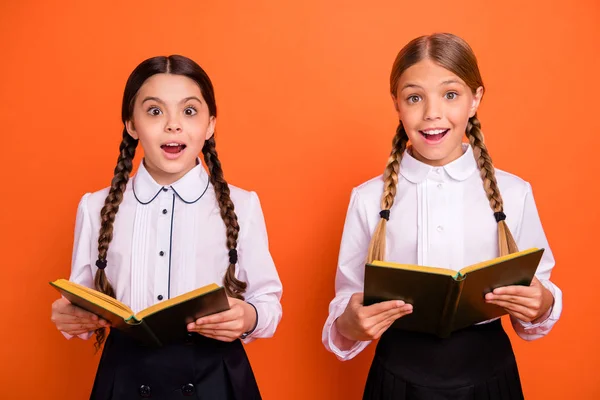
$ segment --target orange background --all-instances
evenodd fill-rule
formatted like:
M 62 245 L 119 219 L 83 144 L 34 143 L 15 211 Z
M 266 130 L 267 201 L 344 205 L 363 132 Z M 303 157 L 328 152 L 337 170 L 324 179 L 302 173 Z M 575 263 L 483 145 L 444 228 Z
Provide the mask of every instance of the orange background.
M 2 165 L 1 293 L 4 306 L 0 307 L 1 334 L 0 397 L 4 399 L 84 399 L 88 396 L 99 357 L 93 355 L 92 342 L 65 341 L 50 321 L 50 305 L 57 295 L 46 282 L 69 275 L 76 205 L 83 194 L 109 185 L 120 139 L 120 103 L 126 77 L 139 62 L 150 56 L 177 53 L 191 57 L 205 68 L 215 84 L 219 110 L 218 147 L 228 181 L 259 193 L 265 213 L 273 255 L 284 285 L 284 317 L 275 337 L 246 346 L 265 399 L 359 399 L 375 345 L 350 362 L 340 363 L 320 345 L 321 330 L 331 298 L 339 243 L 351 188 L 382 172 L 397 122 L 388 91 L 388 77 L 395 54 L 413 36 L 446 30 L 464 37 L 476 51 L 487 89 L 479 115 L 495 165 L 531 181 L 545 229 L 558 263 L 552 278 L 564 291 L 565 312 L 550 336 L 528 344 L 511 333 L 527 399 L 600 399 L 597 300 L 600 275 L 596 252 L 600 221 L 598 209 L 598 128 L 600 5 L 596 0 L 526 2 L 509 0 L 493 6 L 481 1 L 376 1 L 372 2 L 304 0 L 300 2 L 254 1 L 1 2 L 0 9 L 0 125 L 4 142 Z

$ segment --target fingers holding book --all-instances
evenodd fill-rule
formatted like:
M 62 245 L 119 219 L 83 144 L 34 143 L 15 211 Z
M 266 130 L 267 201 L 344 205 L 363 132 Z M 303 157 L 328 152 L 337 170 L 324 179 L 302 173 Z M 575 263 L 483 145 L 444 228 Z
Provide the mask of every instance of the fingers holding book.
M 108 322 L 94 314 L 84 310 L 72 304 L 66 298 L 59 298 L 52 305 L 51 321 L 55 324 L 58 330 L 73 336 L 93 331 L 97 329 L 110 326 Z
M 236 340 L 245 333 L 249 331 L 256 325 L 257 317 L 256 312 L 254 307 L 246 302 L 235 298 L 228 298 L 231 309 L 201 318 L 187 325 L 188 331 L 195 332 L 207 337 L 222 341 L 230 342 Z
M 363 306 L 363 293 L 355 293 L 351 297 L 349 302 L 343 314 L 335 322 L 338 330 L 342 335 L 348 339 L 361 341 L 378 339 L 391 325 L 395 321 L 399 318 L 412 313 L 412 305 L 399 300 L 394 300 L 377 303 L 369 306 Z
M 497 305 L 503 308 L 512 316 L 524 322 L 536 322 L 546 316 L 552 307 L 554 299 L 552 293 L 546 288 L 541 283 L 538 279 L 534 277 L 530 286 L 524 286 L 516 285 L 497 288 L 492 292 L 485 295 L 485 302 Z

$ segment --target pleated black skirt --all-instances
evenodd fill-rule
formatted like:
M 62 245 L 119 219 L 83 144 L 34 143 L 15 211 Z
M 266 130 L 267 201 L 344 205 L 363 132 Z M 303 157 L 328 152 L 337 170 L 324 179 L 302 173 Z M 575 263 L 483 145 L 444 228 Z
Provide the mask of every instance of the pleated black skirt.
M 150 347 L 142 345 L 116 330 L 112 330 L 107 339 L 99 365 L 90 400 L 131 400 L 143 398 L 166 400 L 182 399 L 239 400 L 260 400 L 261 396 L 247 356 L 240 340 L 229 343 L 210 339 L 197 334 L 190 334 L 185 342 L 168 344 L 162 347 Z
M 363 400 L 503 400 L 524 399 L 516 362 L 510 341 L 499 320 L 487 324 L 476 325 L 454 333 L 448 338 L 442 339 L 435 336 L 393 329 L 388 330 L 380 339 L 367 380 Z

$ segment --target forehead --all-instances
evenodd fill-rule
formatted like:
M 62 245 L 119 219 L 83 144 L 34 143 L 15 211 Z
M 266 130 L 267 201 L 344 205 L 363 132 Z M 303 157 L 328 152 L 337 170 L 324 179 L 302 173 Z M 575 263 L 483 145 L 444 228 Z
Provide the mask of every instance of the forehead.
M 398 86 L 398 90 L 402 90 L 404 86 L 414 84 L 426 88 L 431 88 L 451 82 L 455 82 L 459 84 L 465 85 L 465 82 L 454 73 L 429 59 L 424 59 L 413 65 L 404 71 L 400 77 Z
M 196 82 L 190 78 L 180 75 L 161 73 L 152 76 L 145 81 L 138 93 L 138 97 L 142 99 L 147 96 L 157 97 L 165 101 L 172 100 L 178 101 L 183 98 L 195 96 L 202 99 L 202 96 L 200 88 Z

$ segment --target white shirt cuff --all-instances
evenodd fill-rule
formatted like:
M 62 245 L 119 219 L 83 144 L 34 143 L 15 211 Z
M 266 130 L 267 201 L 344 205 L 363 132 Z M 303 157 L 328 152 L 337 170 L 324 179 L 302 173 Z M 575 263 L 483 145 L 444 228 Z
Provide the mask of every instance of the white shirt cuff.
M 355 341 L 349 349 L 345 350 L 339 349 L 335 344 L 336 339 L 341 336 L 336 326 L 335 321 L 344 311 L 346 306 L 345 304 L 339 304 L 330 314 L 324 327 L 322 340 L 326 348 L 330 351 L 335 354 L 338 359 L 342 361 L 346 361 L 352 359 L 371 343 L 371 341 Z
M 544 320 L 534 323 L 519 320 L 518 318 L 511 317 L 511 321 L 516 333 L 525 340 L 533 340 L 538 339 L 548 334 L 559 319 L 562 312 L 562 291 L 549 280 L 541 280 L 540 282 L 550 291 L 554 298 L 554 302 L 547 317 Z

